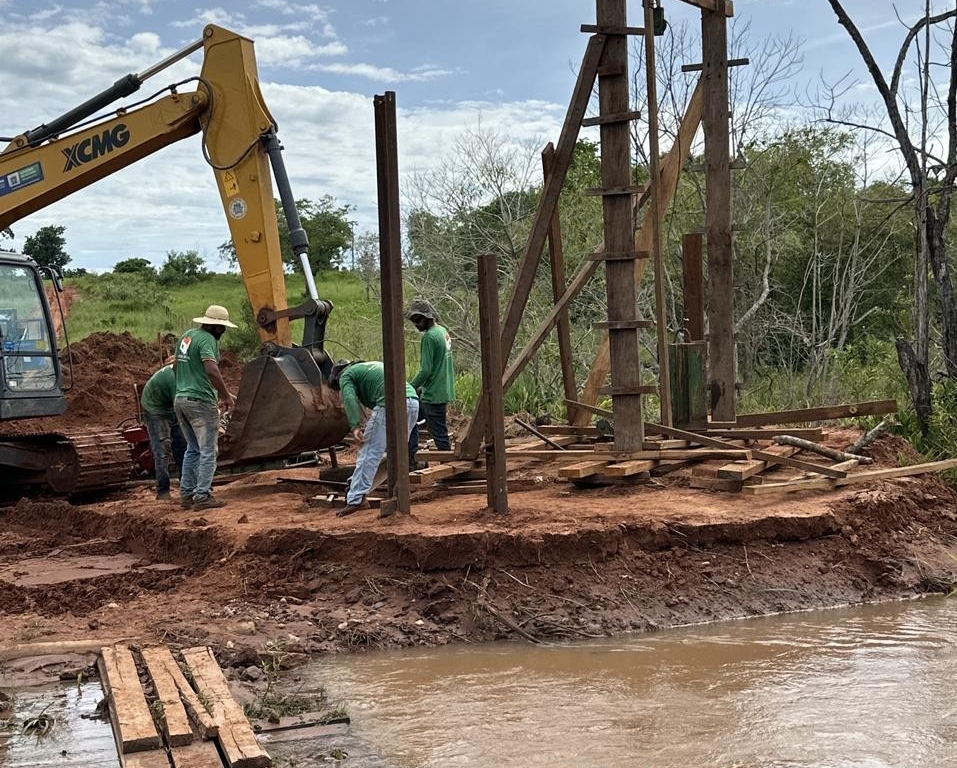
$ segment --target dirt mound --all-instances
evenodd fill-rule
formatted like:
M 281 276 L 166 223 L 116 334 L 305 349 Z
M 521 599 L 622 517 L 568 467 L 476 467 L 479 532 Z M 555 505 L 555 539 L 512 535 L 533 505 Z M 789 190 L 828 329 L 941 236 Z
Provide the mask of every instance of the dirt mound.
M 147 380 L 167 359 L 176 343 L 175 336 L 163 337 L 152 343 L 145 342 L 129 333 L 98 332 L 70 345 L 69 353 L 65 350 L 61 353 L 68 403 L 67 411 L 63 416 L 6 423 L 0 426 L 0 433 L 7 434 L 84 429 L 114 429 L 124 422 L 136 420 L 138 396 Z M 228 385 L 236 392 L 242 373 L 242 364 L 230 353 L 224 353 L 221 368 Z

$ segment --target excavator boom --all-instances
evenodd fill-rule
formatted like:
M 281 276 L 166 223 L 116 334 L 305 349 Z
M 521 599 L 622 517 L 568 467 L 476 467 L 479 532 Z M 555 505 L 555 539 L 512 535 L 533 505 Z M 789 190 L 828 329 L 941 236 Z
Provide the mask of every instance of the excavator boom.
M 260 462 L 327 447 L 339 442 L 349 429 L 338 398 L 325 383 L 331 363 L 323 348 L 324 328 L 333 304 L 319 298 L 308 260 L 308 241 L 301 225 L 282 158 L 276 123 L 262 98 L 252 40 L 215 25 L 207 25 L 200 40 L 140 74 L 125 76 L 110 88 L 51 122 L 15 137 L 0 154 L 0 230 L 49 205 L 176 142 L 200 134 L 203 157 L 213 171 L 243 279 L 264 345 L 263 355 L 246 367 L 229 427 L 221 443 L 221 464 Z M 87 119 L 119 98 L 133 94 L 146 79 L 200 48 L 204 54 L 200 75 L 168 87 L 169 93 L 126 107 L 111 107 L 112 115 Z M 292 248 L 303 264 L 311 297 L 299 306 L 288 307 L 273 184 L 275 180 L 289 229 Z M 293 347 L 290 321 L 304 321 L 303 346 Z

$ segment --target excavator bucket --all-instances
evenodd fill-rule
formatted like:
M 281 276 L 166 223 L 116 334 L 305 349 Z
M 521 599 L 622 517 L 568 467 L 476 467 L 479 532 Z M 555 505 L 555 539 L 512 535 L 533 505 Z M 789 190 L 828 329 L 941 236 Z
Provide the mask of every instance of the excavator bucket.
M 219 464 L 223 466 L 273 461 L 332 446 L 341 441 L 348 431 L 348 424 L 339 395 L 328 387 L 313 357 L 304 348 L 279 348 L 246 364 L 235 407 L 220 442 Z

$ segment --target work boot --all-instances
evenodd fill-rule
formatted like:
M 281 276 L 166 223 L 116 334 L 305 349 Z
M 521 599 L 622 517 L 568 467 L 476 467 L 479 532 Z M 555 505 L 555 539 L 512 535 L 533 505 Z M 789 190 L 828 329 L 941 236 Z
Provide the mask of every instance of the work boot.
M 167 490 L 163 491 L 157 491 L 156 496 L 156 500 L 161 501 L 169 501 L 171 498 L 170 491 Z
M 368 506 L 364 497 L 359 502 L 347 505 L 337 511 L 336 516 L 338 517 L 342 517 L 350 515 Z
M 220 508 L 226 506 L 226 502 L 215 498 L 211 495 L 198 499 L 194 498 L 193 500 L 192 509 L 197 510 Z
M 183 509 L 192 509 L 194 502 L 192 496 L 182 496 L 180 502 L 180 507 Z

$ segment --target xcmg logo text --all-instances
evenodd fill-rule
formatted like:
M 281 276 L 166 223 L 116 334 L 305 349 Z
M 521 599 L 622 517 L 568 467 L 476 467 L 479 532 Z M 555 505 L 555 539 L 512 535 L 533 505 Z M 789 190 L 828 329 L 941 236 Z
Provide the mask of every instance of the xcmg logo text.
M 121 123 L 112 128 L 78 142 L 67 149 L 61 151 L 68 158 L 63 172 L 67 172 L 81 165 L 96 159 L 126 145 L 130 138 L 130 132 L 125 124 Z

